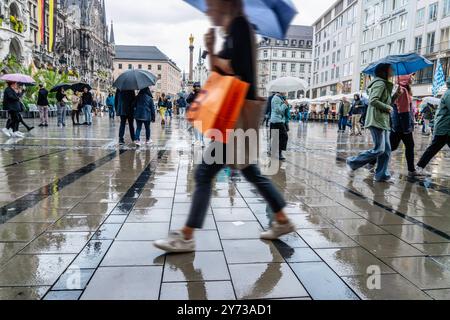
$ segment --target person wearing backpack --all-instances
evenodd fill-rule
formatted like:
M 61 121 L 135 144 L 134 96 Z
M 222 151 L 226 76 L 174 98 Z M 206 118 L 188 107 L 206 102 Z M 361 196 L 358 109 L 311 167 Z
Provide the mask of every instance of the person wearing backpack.
M 366 151 L 355 157 L 348 157 L 347 164 L 353 172 L 366 165 L 372 163 L 375 159 L 377 162 L 377 166 L 375 174 L 375 181 L 380 182 L 386 182 L 390 180 L 391 176 L 389 172 L 389 163 L 391 155 L 390 132 L 391 129 L 390 116 L 393 110 L 391 103 L 397 99 L 392 94 L 394 84 L 388 80 L 394 74 L 390 64 L 380 64 L 376 67 L 375 74 L 375 78 L 368 87 L 369 97 L 369 103 L 366 118 L 365 127 L 369 129 L 371 133 L 374 145 L 373 149 Z M 396 94 L 399 94 L 400 87 Z

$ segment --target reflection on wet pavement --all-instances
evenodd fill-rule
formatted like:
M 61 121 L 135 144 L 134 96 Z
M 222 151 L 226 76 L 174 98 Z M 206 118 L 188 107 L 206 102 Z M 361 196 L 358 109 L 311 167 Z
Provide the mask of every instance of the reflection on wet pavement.
M 272 178 L 288 202 L 287 211 L 297 226 L 297 232 L 273 242 L 259 241 L 259 233 L 270 224 L 272 213 L 255 188 L 239 176 L 232 178 L 229 169 L 220 173 L 213 186 L 213 194 L 204 229 L 197 234 L 197 251 L 191 254 L 167 256 L 153 247 L 153 241 L 165 236 L 169 230 L 180 228 L 185 221 L 193 194 L 194 159 L 200 151 L 192 146 L 185 120 L 177 119 L 165 127 L 153 124 L 152 137 L 154 145 L 138 149 L 128 146 L 120 149 L 114 144 L 119 124 L 106 118 L 96 118 L 92 127 L 58 129 L 51 126 L 37 131 L 13 147 L 4 137 L 0 139 L 0 299 L 92 300 L 103 299 L 179 299 L 183 300 L 224 299 L 336 299 L 340 300 L 373 299 L 450 299 L 450 170 L 449 151 L 441 152 L 431 164 L 432 177 L 424 180 L 408 179 L 405 175 L 406 162 L 401 151 L 393 153 L 392 168 L 394 184 L 375 184 L 368 170 L 360 170 L 353 179 L 348 176 L 344 159 L 365 149 L 370 141 L 369 136 L 355 137 L 338 134 L 333 124 L 326 127 L 317 123 L 305 125 L 292 124 L 287 160 Z M 416 135 L 417 157 L 427 148 L 430 138 Z M 371 288 L 374 267 L 379 277 L 379 287 Z

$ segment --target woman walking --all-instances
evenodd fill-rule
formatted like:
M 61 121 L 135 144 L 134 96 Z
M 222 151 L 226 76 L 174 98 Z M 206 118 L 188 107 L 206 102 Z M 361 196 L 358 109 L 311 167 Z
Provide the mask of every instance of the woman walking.
M 161 119 L 161 125 L 165 125 L 166 121 L 165 120 L 167 108 L 167 99 L 165 93 L 162 93 L 161 97 L 159 98 L 158 105 L 160 115 Z
M 211 69 L 227 74 L 233 74 L 251 85 L 246 99 L 256 100 L 256 74 L 255 49 L 255 37 L 253 29 L 244 14 L 242 0 L 207 0 L 207 14 L 214 25 L 222 27 L 226 34 L 226 38 L 223 50 L 218 55 L 214 54 L 215 40 L 215 33 L 213 28 L 206 34 L 205 39 L 207 49 L 210 54 Z M 156 241 L 154 245 L 164 251 L 178 253 L 195 251 L 194 229 L 202 228 L 209 206 L 212 190 L 212 182 L 215 176 L 225 167 L 222 160 L 218 163 L 208 164 L 204 162 L 198 166 L 195 176 L 196 186 L 188 219 L 184 228 L 178 232 L 172 232 L 168 239 Z M 277 239 L 281 236 L 295 231 L 295 227 L 288 218 L 283 210 L 286 204 L 281 194 L 276 190 L 271 181 L 262 175 L 259 168 L 255 165 L 251 165 L 242 170 L 244 177 L 256 187 L 268 203 L 275 214 L 275 219 L 269 230 L 261 234 L 262 239 L 272 240 Z
M 73 125 L 74 126 L 80 125 L 79 117 L 80 113 L 81 95 L 79 92 L 73 92 L 75 93 L 71 96 L 72 108 L 71 116 Z
M 61 87 L 57 92 L 56 94 L 57 106 L 57 126 L 60 127 L 64 127 L 67 125 L 65 124 L 66 112 L 67 112 L 66 107 L 67 97 L 64 88 Z
M 136 107 L 134 112 L 134 116 L 137 125 L 135 138 L 137 146 L 141 145 L 140 140 L 141 131 L 144 124 L 146 133 L 146 144 L 151 144 L 151 136 L 150 123 L 155 121 L 155 117 L 156 117 L 154 104 L 153 97 L 149 88 L 143 88 L 138 94 L 136 98 Z
M 430 161 L 435 157 L 437 153 L 441 151 L 444 146 L 446 145 L 450 147 L 450 77 L 447 81 L 447 85 L 448 89 L 441 99 L 441 103 L 436 113 L 434 131 L 434 135 L 432 143 L 428 148 L 420 160 L 417 166 L 416 171 L 423 175 L 430 175 L 425 170 Z
M 390 115 L 393 109 L 391 105 L 393 99 L 392 95 L 393 85 L 388 79 L 394 74 L 390 64 L 379 64 L 375 71 L 375 78 L 368 87 L 369 95 L 369 104 L 367 113 L 365 126 L 369 129 L 372 135 L 374 145 L 373 149 L 362 153 L 356 157 L 351 157 L 347 159 L 347 163 L 351 170 L 354 171 L 376 160 L 378 165 L 376 169 L 375 178 L 376 182 L 385 182 L 390 180 L 391 176 L 389 172 L 389 163 L 391 154 L 390 133 Z
M 119 144 L 123 145 L 125 142 L 124 138 L 125 130 L 127 122 L 129 127 L 131 141 L 134 143 L 135 141 L 134 116 L 135 100 L 136 98 L 134 90 L 130 90 L 126 91 L 117 91 L 116 96 L 118 95 L 118 114 L 120 117 L 119 140 Z

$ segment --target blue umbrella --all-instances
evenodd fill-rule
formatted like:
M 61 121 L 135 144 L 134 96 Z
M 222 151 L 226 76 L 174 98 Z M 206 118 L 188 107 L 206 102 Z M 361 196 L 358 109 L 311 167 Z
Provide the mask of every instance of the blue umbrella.
M 415 53 L 410 54 L 394 55 L 388 56 L 378 61 L 371 64 L 366 68 L 362 72 L 369 75 L 374 76 L 375 74 L 376 67 L 381 64 L 388 64 L 392 65 L 395 75 L 399 76 L 402 75 L 409 75 L 414 73 L 420 70 L 428 67 L 433 65 L 433 63 L 424 57 Z
M 291 0 L 243 0 L 245 12 L 250 21 L 255 27 L 257 33 L 263 36 L 280 39 L 284 39 L 288 29 L 292 21 L 298 12 L 295 6 Z M 183 0 L 203 12 L 206 12 L 207 6 L 205 0 Z

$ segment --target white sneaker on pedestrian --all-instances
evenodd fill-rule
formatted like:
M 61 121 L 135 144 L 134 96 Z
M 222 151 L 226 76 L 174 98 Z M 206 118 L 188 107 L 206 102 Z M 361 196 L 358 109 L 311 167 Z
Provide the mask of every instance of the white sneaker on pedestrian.
M 2 131 L 7 137 L 11 137 L 12 136 L 9 130 L 5 128 L 3 128 Z
M 158 240 L 154 242 L 154 246 L 159 249 L 160 249 L 169 253 L 187 253 L 194 252 L 196 247 L 194 239 L 186 240 L 181 231 L 175 232 L 170 232 L 167 239 Z
M 21 133 L 23 132 L 16 131 L 18 132 L 14 132 L 12 135 L 12 137 L 23 138 L 25 137 L 25 134 Z
M 268 230 L 261 233 L 260 238 L 264 240 L 276 240 L 280 238 L 282 236 L 296 231 L 296 227 L 289 219 L 286 223 L 282 224 L 276 221 L 273 222 L 271 227 Z
M 135 145 L 139 147 L 140 145 L 141 147 L 141 143 L 142 142 L 138 141 L 133 142 L 135 143 Z
M 425 169 L 418 166 L 416 166 L 416 172 L 417 176 L 432 176 L 432 174 L 425 170 Z

